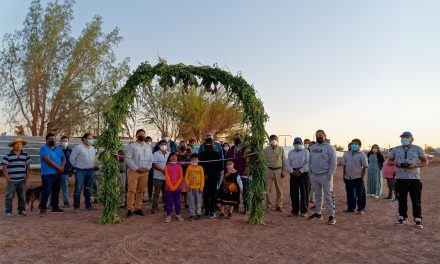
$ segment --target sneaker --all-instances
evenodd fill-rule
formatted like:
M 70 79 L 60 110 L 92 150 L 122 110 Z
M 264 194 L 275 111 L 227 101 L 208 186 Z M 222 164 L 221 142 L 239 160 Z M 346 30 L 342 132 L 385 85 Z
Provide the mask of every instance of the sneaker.
M 166 223 L 170 223 L 171 221 L 171 216 L 167 216 L 164 222 Z
M 59 208 L 53 208 L 51 212 L 54 213 L 61 213 L 65 211 Z
M 232 217 L 232 213 L 228 213 L 228 216 L 227 214 L 226 219 L 231 219 Z
M 92 206 L 86 207 L 86 211 L 97 211 L 98 209 L 91 205 Z
M 74 211 L 72 211 L 76 214 L 79 214 L 80 212 L 79 208 L 74 208 Z
M 408 222 L 407 218 L 402 217 L 404 216 L 399 216 L 398 220 L 395 222 L 395 225 L 403 225 L 408 223 Z
M 301 217 L 305 218 L 309 216 L 308 215 L 307 213 L 301 213 L 300 216 Z
M 67 202 L 68 203 L 64 203 L 64 208 L 70 208 L 71 207 L 69 203 Z
M 46 214 L 46 209 L 40 209 L 40 215 L 39 213 L 40 217 L 47 215 Z
M 132 211 L 128 211 L 126 216 L 127 218 L 131 218 L 134 214 Z
M 188 221 L 192 221 L 196 218 L 195 217 L 191 215 L 190 217 L 189 215 Z
M 335 217 L 334 216 L 330 216 L 328 221 L 327 224 L 330 225 L 335 225 L 336 223 Z
M 220 213 L 219 218 L 220 219 L 224 219 L 225 218 L 224 213 Z
M 201 215 L 197 215 L 195 218 L 195 220 L 203 220 L 203 217 Z
M 208 219 L 212 219 L 217 217 L 216 216 L 214 213 L 211 213 L 208 215 Z
M 364 215 L 365 213 L 365 211 L 363 210 L 359 210 L 355 212 L 357 213 L 355 214 Z
M 19 211 L 18 216 L 23 216 L 21 217 L 27 216 L 27 213 L 24 211 L 21 212 L 20 213 Z
M 12 217 L 12 213 L 11 212 L 7 212 L 6 215 L 6 217 Z
M 134 212 L 135 215 L 144 216 L 145 216 L 145 213 L 140 209 L 136 210 Z
M 420 218 L 415 218 L 416 228 L 419 229 L 423 229 L 422 219 Z
M 393 199 L 392 196 L 388 196 L 382 199 L 386 200 L 392 200 Z
M 149 202 L 146 200 L 142 199 L 142 204 L 147 204 Z
M 342 211 L 345 213 L 355 213 L 355 210 L 351 209 L 347 209 Z
M 276 210 L 278 212 L 284 212 L 284 211 L 281 207 L 277 207 Z
M 321 214 L 313 213 L 315 214 L 313 214 L 309 217 L 306 219 L 311 220 L 323 220 L 323 218 Z
M 180 216 L 182 215 L 176 215 L 176 220 L 180 222 L 183 221 L 185 220 Z

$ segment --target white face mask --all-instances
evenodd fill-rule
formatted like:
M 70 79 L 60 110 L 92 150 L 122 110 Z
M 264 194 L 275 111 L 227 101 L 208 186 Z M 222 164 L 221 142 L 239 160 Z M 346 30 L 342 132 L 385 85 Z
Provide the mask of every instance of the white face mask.
M 167 145 L 161 145 L 160 148 L 160 150 L 165 151 L 167 150 Z
M 278 145 L 278 141 L 277 140 L 273 140 L 269 143 L 273 146 L 277 146 Z
M 229 149 L 229 147 L 225 146 L 224 149 L 226 151 L 230 150 Z
M 147 145 L 151 146 L 151 143 L 153 142 L 146 142 Z
M 196 161 L 191 161 L 191 165 L 197 166 L 198 164 L 198 162 Z
M 373 153 L 377 153 L 378 151 L 378 149 L 373 149 L 372 151 Z
M 305 149 L 306 148 L 309 148 L 309 144 L 304 144 Z

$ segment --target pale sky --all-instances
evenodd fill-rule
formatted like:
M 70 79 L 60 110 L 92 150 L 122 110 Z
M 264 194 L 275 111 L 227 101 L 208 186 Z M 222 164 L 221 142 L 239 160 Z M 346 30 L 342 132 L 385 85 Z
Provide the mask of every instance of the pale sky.
M 119 58 L 130 57 L 132 70 L 145 60 L 156 64 L 158 55 L 167 59 L 168 63 L 203 64 L 211 65 L 215 63 L 233 73 L 241 72 L 244 78 L 255 87 L 270 117 L 267 127 L 268 134 L 284 134 L 311 138 L 316 129 L 324 129 L 332 142 L 345 146 L 352 138 L 360 138 L 366 146 L 376 143 L 385 147 L 399 144 L 399 133 L 408 130 L 414 133 L 415 144 L 440 147 L 440 104 L 440 1 L 373 0 L 369 1 L 317 1 L 246 1 L 242 0 L 212 1 L 159 1 L 77 0 L 74 16 L 73 34 L 78 35 L 84 24 L 96 14 L 103 16 L 105 32 L 117 26 L 124 39 L 116 51 Z M 0 11 L 0 35 L 20 29 L 31 0 L 2 0 Z

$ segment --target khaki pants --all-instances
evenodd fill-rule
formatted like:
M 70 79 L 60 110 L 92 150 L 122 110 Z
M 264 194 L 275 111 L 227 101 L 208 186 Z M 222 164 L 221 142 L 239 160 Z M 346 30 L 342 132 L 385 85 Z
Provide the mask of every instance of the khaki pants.
M 273 184 L 275 183 L 276 195 L 276 208 L 282 208 L 283 199 L 282 190 L 282 180 L 281 176 L 282 172 L 282 169 L 274 170 L 267 168 L 266 171 L 265 177 L 266 199 L 266 206 L 270 208 L 272 207 L 271 195 L 272 191 Z
M 147 180 L 147 172 L 145 173 L 140 173 L 135 171 L 131 169 L 128 169 L 128 181 L 127 204 L 127 209 L 130 211 L 138 210 L 141 209 L 142 203 L 142 199 L 146 188 Z M 136 196 L 136 204 L 135 201 L 135 194 Z

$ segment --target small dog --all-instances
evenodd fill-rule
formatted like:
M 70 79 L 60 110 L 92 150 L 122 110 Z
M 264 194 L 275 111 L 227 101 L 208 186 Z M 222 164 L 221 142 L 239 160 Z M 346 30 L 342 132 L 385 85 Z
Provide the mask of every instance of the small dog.
M 26 203 L 27 204 L 31 203 L 31 211 L 33 211 L 33 205 L 34 201 L 39 201 L 41 196 L 42 188 L 40 185 L 39 187 L 31 188 L 27 189 L 26 194 L 25 192 L 26 199 L 25 197 Z

